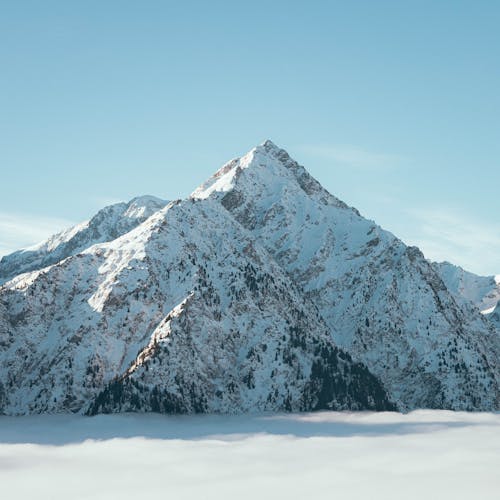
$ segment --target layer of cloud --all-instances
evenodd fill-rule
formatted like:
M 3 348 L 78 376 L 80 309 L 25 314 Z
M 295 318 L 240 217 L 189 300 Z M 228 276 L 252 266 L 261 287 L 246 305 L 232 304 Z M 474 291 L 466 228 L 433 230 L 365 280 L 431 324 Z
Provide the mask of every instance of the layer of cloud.
M 426 209 L 414 210 L 409 212 L 411 222 L 408 226 L 405 240 L 409 243 L 418 245 L 428 258 L 435 261 L 449 261 L 477 274 L 494 275 L 500 273 L 500 225 L 475 218 L 458 210 L 440 207 Z
M 323 158 L 341 166 L 347 166 L 360 169 L 390 169 L 401 165 L 407 160 L 401 156 L 368 151 L 364 149 L 350 146 L 336 145 L 325 146 L 321 145 L 306 145 L 301 148 L 303 152 L 312 156 Z
M 0 256 L 8 254 L 19 249 L 27 247 L 37 243 L 60 231 L 73 225 L 74 223 L 66 219 L 24 214 L 8 213 L 0 213 Z
M 97 499 L 119 498 L 123 500 L 140 498 L 267 499 L 291 498 L 393 499 L 452 498 L 456 500 L 474 498 L 492 498 L 500 487 L 498 452 L 500 444 L 500 415 L 438 411 L 419 411 L 405 415 L 390 413 L 344 413 L 324 412 L 312 414 L 261 417 L 251 416 L 230 417 L 216 416 L 171 417 L 156 415 L 119 415 L 92 417 L 58 416 L 0 418 L 0 478 L 4 498 Z M 66 444 L 58 445 L 61 435 Z

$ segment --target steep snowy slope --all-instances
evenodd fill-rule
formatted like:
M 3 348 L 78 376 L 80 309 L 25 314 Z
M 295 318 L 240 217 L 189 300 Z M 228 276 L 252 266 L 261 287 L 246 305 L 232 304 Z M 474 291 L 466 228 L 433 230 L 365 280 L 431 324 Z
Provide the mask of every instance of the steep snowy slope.
M 12 414 L 63 411 L 118 411 L 123 410 L 193 412 L 197 411 L 234 412 L 268 410 L 301 410 L 321 408 L 387 409 L 392 407 L 377 379 L 361 364 L 352 362 L 348 354 L 336 348 L 314 305 L 304 299 L 292 281 L 217 202 L 187 200 L 169 204 L 138 227 L 110 243 L 98 244 L 51 267 L 19 276 L 0 289 L 1 304 L 0 323 L 2 330 L 0 377 L 3 383 L 1 413 Z
M 500 300 L 500 276 L 479 276 L 464 270 L 461 267 L 445 262 L 433 263 L 433 265 L 447 287 L 456 297 L 461 297 L 471 302 L 482 312 L 486 314 L 493 311 L 496 305 Z
M 119 203 L 105 207 L 89 220 L 68 229 L 51 237 L 47 240 L 34 246 L 15 252 L 0 259 L 0 285 L 19 274 L 39 269 L 56 263 L 87 248 L 93 244 L 110 241 L 131 230 L 144 221 L 151 215 L 166 205 L 166 201 L 150 196 L 142 196 L 133 199 L 127 203 Z
M 489 409 L 499 407 L 498 337 L 485 319 L 468 303 L 458 304 L 434 269 L 417 248 L 409 247 L 331 195 L 284 151 L 268 141 L 243 157 L 230 162 L 191 195 L 194 199 L 217 199 L 268 251 L 318 308 L 335 342 L 367 365 L 383 382 L 392 398 L 403 408 L 427 407 L 465 409 Z

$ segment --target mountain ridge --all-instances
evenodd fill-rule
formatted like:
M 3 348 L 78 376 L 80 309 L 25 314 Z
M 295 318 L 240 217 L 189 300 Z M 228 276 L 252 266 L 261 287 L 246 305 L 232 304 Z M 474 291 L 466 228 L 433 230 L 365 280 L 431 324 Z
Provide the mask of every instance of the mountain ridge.
M 94 244 L 112 240 L 134 228 L 167 203 L 166 201 L 149 195 L 142 195 L 134 198 L 128 202 L 122 202 L 107 206 L 100 210 L 90 219 L 60 232 L 37 244 L 2 257 L 0 261 L 0 284 L 5 282 L 22 273 L 38 270 L 58 262 L 85 249 Z
M 480 276 L 465 270 L 459 266 L 446 262 L 440 262 L 438 263 L 433 263 L 433 265 L 442 278 L 448 288 L 456 297 L 460 297 L 471 302 L 484 314 L 492 313 L 500 299 L 500 276 Z

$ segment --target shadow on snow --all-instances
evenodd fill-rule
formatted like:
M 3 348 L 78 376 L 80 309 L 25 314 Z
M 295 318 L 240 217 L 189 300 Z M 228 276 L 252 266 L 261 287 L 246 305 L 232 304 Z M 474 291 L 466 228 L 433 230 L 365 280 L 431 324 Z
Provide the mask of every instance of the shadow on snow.
M 299 438 L 322 437 L 383 436 L 417 434 L 478 425 L 499 425 L 490 419 L 492 414 L 469 414 L 427 410 L 404 415 L 396 413 L 348 413 L 326 412 L 295 414 L 266 414 L 235 416 L 215 415 L 174 416 L 154 414 L 124 414 L 89 417 L 70 415 L 45 415 L 14 417 L 0 417 L 0 443 L 18 444 L 30 443 L 56 446 L 93 440 L 126 439 L 130 438 L 195 440 L 210 439 L 229 441 L 257 435 L 289 436 Z

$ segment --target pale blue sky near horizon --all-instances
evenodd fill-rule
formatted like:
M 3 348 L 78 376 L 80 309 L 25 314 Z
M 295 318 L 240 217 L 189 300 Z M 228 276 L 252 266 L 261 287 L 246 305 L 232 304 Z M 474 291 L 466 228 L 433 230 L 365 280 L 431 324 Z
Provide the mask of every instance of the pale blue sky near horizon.
M 306 167 L 328 190 L 407 242 L 418 245 L 430 259 L 451 261 L 479 274 L 500 274 L 500 29 L 500 1 L 373 1 L 251 2 L 88 1 L 84 2 L 0 0 L 0 255 L 34 243 L 66 225 L 84 220 L 108 203 L 148 193 L 168 200 L 186 196 L 223 164 L 269 138 Z

